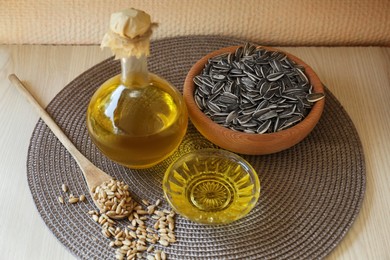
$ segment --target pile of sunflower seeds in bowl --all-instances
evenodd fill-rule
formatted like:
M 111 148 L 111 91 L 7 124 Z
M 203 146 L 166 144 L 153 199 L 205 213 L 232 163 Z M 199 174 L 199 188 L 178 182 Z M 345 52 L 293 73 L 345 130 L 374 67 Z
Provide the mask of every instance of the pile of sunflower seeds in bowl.
M 273 51 L 247 43 L 239 48 L 233 53 L 224 53 L 210 58 L 206 64 L 200 75 L 195 76 L 193 80 L 196 86 L 194 96 L 195 101 L 200 110 L 216 123 L 236 131 L 259 134 L 277 132 L 296 125 L 306 117 L 315 102 L 324 98 L 324 93 L 313 93 L 313 88 L 304 72 L 304 67 L 289 59 L 285 53 Z

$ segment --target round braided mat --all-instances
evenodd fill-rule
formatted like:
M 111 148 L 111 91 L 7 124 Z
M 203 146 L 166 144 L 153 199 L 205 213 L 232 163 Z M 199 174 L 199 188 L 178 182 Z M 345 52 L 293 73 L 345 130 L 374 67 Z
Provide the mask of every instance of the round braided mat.
M 312 133 L 301 143 L 283 152 L 265 156 L 243 156 L 258 172 L 262 187 L 258 204 L 246 217 L 229 225 L 211 226 L 196 224 L 178 216 L 176 222 L 177 243 L 163 249 L 171 259 L 219 259 L 322 258 L 335 248 L 351 226 L 359 211 L 365 190 L 365 167 L 362 146 L 353 124 L 344 109 L 332 94 L 327 90 L 325 110 L 319 123 Z M 65 194 L 60 190 L 63 183 L 67 184 L 74 195 L 89 194 L 82 174 L 74 160 L 43 122 L 39 120 L 33 133 L 28 153 L 27 170 L 28 182 L 37 208 L 45 223 L 58 239 L 76 256 L 83 259 L 114 259 L 115 249 L 108 247 L 108 240 L 102 235 L 100 226 L 85 213 L 95 208 L 88 195 L 88 202 L 62 205 L 58 203 L 57 197 Z M 111 161 L 101 154 L 91 141 L 87 132 L 85 120 L 86 109 L 90 98 L 96 89 L 106 80 L 120 71 L 119 63 L 111 58 L 98 64 L 82 74 L 64 88 L 49 105 L 47 110 L 82 153 L 101 169 L 118 179 L 128 182 L 135 200 L 147 199 L 152 202 L 163 197 L 161 183 L 165 169 L 178 156 L 192 150 L 214 146 L 200 135 L 190 123 L 186 137 L 175 154 L 155 167 L 144 170 L 127 169 Z M 243 41 L 211 36 L 198 36 L 163 39 L 152 43 L 152 54 L 149 60 L 150 71 L 162 76 L 181 90 L 187 72 L 197 59 L 214 50 L 231 45 L 243 44 Z M 162 207 L 169 207 L 165 202 Z

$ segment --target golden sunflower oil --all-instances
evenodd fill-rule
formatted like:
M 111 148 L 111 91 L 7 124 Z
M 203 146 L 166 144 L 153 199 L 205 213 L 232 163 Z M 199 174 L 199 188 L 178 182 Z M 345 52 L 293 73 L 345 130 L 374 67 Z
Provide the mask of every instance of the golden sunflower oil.
M 149 74 L 149 83 L 145 86 L 127 86 L 121 83 L 120 74 L 106 81 L 98 90 L 91 99 L 87 114 L 87 125 L 91 138 L 100 150 L 109 158 L 121 164 L 131 168 L 146 168 L 154 165 L 168 157 L 179 145 L 187 129 L 187 110 L 179 92 L 172 87 L 169 83 L 155 75 Z
M 245 161 L 241 158 L 233 154 L 226 151 L 214 149 L 201 150 L 185 155 L 172 164 L 167 171 L 164 178 L 163 185 L 164 192 L 167 199 L 176 211 L 189 219 L 200 223 L 211 224 L 222 224 L 231 222 L 240 218 L 247 214 L 255 205 L 259 196 L 260 190 L 260 184 L 255 170 Z

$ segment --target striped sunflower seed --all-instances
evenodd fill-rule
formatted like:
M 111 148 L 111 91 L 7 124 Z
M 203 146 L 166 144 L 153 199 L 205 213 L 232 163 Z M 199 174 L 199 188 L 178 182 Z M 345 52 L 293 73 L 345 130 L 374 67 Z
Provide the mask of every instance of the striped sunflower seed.
M 306 96 L 307 101 L 312 102 L 316 102 L 324 98 L 326 96 L 322 93 L 311 93 Z

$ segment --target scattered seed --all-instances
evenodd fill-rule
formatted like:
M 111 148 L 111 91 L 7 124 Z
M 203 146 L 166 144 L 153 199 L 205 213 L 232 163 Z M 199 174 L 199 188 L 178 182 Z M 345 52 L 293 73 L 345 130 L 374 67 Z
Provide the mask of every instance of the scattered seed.
M 147 206 L 151 205 L 150 204 L 150 202 L 146 200 L 142 200 L 142 203 Z
M 157 210 L 153 213 L 160 217 L 163 217 L 165 215 L 164 212 Z
M 70 197 L 68 201 L 69 201 L 69 203 L 73 204 L 78 202 L 79 200 L 79 198 L 75 197 L 71 196 L 73 197 Z
M 144 226 L 144 221 L 140 220 L 141 219 L 136 219 L 136 223 L 140 226 Z
M 133 231 L 130 231 L 129 233 L 131 237 L 135 238 L 136 239 L 137 238 L 137 234 Z
M 97 215 L 92 215 L 93 220 L 96 222 L 98 222 L 99 218 Z
M 169 242 L 167 240 L 161 239 L 159 240 L 159 244 L 160 244 L 164 246 L 168 246 L 169 244 Z
M 114 244 L 116 245 L 114 246 L 121 246 L 124 244 L 119 240 L 115 240 Z
M 63 192 L 67 192 L 68 190 L 68 188 L 66 184 L 62 184 L 62 190 Z
M 147 252 L 149 252 L 153 251 L 154 247 L 154 245 L 150 245 L 147 249 Z
M 166 260 L 167 259 L 166 254 L 164 251 L 161 251 L 161 260 Z
M 62 196 L 60 196 L 59 195 L 58 200 L 61 204 L 64 204 L 64 200 Z
M 155 256 L 156 260 L 162 260 L 161 257 L 161 250 L 156 250 L 155 252 Z
M 145 215 L 149 213 L 148 212 L 144 210 L 137 210 L 137 214 L 141 215 Z
M 172 222 L 170 222 L 169 225 L 168 225 L 170 230 L 174 230 L 174 223 Z
M 81 195 L 79 199 L 81 201 L 85 201 L 86 199 L 85 195 Z
M 147 247 L 146 247 L 142 245 L 139 245 L 135 248 L 137 248 L 137 251 L 142 252 L 147 250 Z
M 102 233 L 108 238 L 109 238 L 113 235 L 106 229 L 102 229 Z
M 154 213 L 156 206 L 157 205 L 151 205 L 147 207 L 147 213 L 150 215 Z

